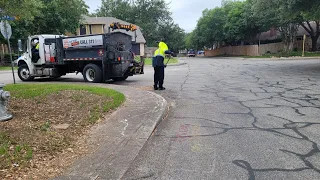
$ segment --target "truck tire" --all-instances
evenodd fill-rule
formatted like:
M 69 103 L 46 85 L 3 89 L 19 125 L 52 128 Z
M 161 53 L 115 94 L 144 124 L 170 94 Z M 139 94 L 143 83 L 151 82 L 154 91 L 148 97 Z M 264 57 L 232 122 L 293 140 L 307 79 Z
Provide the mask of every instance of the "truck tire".
M 100 67 L 94 64 L 88 64 L 88 66 L 87 64 L 83 70 L 83 74 L 82 72 L 85 81 L 88 82 L 98 83 L 102 82 L 102 71 Z
M 35 78 L 34 77 L 30 75 L 30 72 L 27 64 L 23 64 L 19 66 L 18 70 L 18 74 L 19 78 L 23 81 L 31 81 Z

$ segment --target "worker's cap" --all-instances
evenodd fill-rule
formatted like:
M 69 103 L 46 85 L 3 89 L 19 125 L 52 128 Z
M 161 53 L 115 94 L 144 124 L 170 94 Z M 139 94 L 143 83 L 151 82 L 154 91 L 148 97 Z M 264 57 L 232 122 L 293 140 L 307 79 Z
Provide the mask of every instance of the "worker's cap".
M 36 43 L 40 42 L 36 39 L 32 42 Z

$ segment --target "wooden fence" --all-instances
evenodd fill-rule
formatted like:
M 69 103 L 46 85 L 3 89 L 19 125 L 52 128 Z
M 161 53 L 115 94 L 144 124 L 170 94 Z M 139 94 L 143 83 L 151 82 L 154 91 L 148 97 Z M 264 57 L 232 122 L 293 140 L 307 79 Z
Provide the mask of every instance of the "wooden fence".
M 9 52 L 8 46 L 5 44 L 0 44 L 0 55 L 3 56 L 4 54 L 8 54 Z
M 234 46 L 225 47 L 217 49 L 211 50 L 206 50 L 205 52 L 205 56 L 211 56 L 226 55 L 245 56 L 259 56 L 263 55 L 267 53 L 277 53 L 285 48 L 285 46 L 283 42 L 279 42 L 281 43 L 274 43 L 257 45 Z M 296 42 L 294 46 L 299 50 L 302 50 L 302 47 L 298 46 L 303 43 L 299 42 Z
M 233 55 L 238 56 L 242 55 L 253 56 L 259 56 L 259 46 L 257 45 L 248 45 L 244 46 L 232 46 L 224 47 L 212 50 L 206 50 L 205 52 L 205 56 L 211 56 L 228 55 Z
M 263 44 L 258 47 L 259 49 L 259 55 L 263 55 L 269 53 L 278 53 L 279 51 L 284 49 L 285 47 L 284 43 L 280 42 L 281 43 L 273 43 L 267 44 Z
M 277 53 L 280 51 L 285 49 L 285 46 L 283 42 L 278 42 L 280 43 L 274 43 L 257 45 L 234 46 L 232 46 L 224 47 L 212 50 L 206 50 L 205 52 L 205 56 L 214 56 L 225 55 L 246 56 L 260 56 L 269 53 Z M 296 41 L 294 44 L 294 48 L 295 48 L 300 51 L 302 51 L 302 41 Z M 305 50 L 309 51 L 311 47 L 311 43 L 309 39 L 307 39 L 306 44 Z

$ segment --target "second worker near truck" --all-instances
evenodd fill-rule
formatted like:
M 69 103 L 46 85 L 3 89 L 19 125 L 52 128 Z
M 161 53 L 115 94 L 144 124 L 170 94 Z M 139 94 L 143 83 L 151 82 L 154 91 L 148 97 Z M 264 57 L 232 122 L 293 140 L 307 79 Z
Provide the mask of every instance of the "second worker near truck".
M 157 40 L 158 48 L 154 53 L 154 55 L 152 59 L 152 64 L 154 68 L 154 90 L 165 90 L 164 86 L 163 88 L 164 74 L 164 69 L 166 66 L 164 63 L 165 55 L 168 54 L 172 54 L 172 52 L 168 50 L 168 46 L 163 42 L 158 42 Z

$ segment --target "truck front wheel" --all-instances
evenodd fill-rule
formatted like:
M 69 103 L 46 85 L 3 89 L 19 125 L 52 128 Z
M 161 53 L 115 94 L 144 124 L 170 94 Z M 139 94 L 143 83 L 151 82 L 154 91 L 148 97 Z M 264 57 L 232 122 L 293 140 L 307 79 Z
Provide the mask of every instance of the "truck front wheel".
M 87 64 L 83 70 L 83 76 L 85 81 L 87 82 L 100 83 L 102 80 L 102 71 L 100 67 L 94 64 L 88 64 L 88 66 Z
M 30 75 L 30 72 L 27 64 L 23 64 L 19 66 L 18 70 L 18 74 L 19 78 L 23 81 L 30 81 L 34 79 L 34 77 Z

